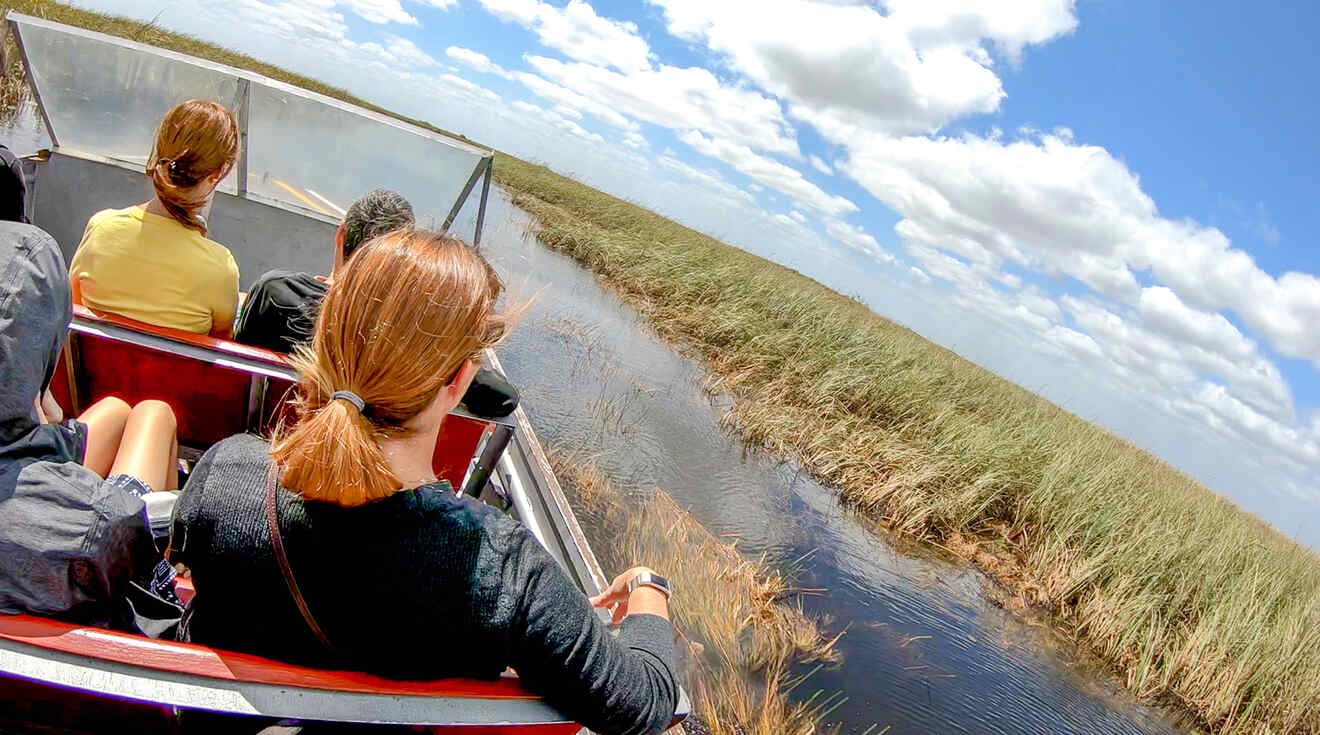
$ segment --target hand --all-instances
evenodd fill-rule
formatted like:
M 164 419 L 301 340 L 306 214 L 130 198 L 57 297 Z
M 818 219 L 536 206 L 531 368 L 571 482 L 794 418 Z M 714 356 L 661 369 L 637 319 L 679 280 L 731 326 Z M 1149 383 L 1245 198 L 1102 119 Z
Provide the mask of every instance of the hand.
M 592 607 L 612 609 L 612 619 L 611 624 L 617 625 L 627 616 L 629 597 L 628 584 L 639 573 L 652 570 L 646 567 L 640 566 L 628 570 L 617 576 L 606 590 L 589 599 Z

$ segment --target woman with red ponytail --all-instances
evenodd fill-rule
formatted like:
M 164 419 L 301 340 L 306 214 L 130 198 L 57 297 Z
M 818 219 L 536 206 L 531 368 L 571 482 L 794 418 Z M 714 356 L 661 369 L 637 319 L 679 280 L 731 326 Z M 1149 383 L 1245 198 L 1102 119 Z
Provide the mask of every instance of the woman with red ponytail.
M 471 384 L 480 352 L 500 339 L 507 321 L 495 308 L 502 284 L 486 261 L 460 241 L 430 232 L 396 231 L 367 243 L 338 271 L 320 308 L 312 343 L 294 354 L 300 376 L 293 419 L 277 429 L 271 444 L 249 434 L 224 439 L 202 457 L 185 486 L 174 516 L 170 560 L 190 567 L 196 594 L 179 627 L 182 639 L 315 666 L 358 669 L 401 679 L 494 678 L 511 665 L 527 685 L 593 732 L 609 735 L 657 733 L 669 727 L 677 701 L 674 632 L 669 622 L 667 582 L 647 569 L 629 570 L 602 594 L 589 600 L 526 528 L 490 506 L 460 496 L 433 472 L 431 460 L 442 423 Z M 613 608 L 620 634 L 612 637 L 592 606 Z

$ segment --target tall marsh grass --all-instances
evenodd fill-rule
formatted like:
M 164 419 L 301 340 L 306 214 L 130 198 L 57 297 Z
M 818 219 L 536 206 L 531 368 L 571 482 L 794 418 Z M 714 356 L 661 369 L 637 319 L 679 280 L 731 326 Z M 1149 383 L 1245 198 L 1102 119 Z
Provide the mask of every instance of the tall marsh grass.
M 1060 620 L 1123 674 L 1130 689 L 1149 700 L 1178 703 L 1216 733 L 1320 733 L 1320 559 L 1162 462 L 803 276 L 532 164 L 500 154 L 494 175 L 537 220 L 541 242 L 576 259 L 649 317 L 656 331 L 697 354 L 736 401 L 727 421 L 751 443 L 795 458 L 858 509 L 914 537 L 936 542 L 980 563 L 1025 599 L 1054 608 Z M 147 24 L 78 10 L 47 0 L 2 0 L 0 11 L 14 9 L 234 65 L 377 110 L 346 92 L 237 53 Z
M 1179 704 L 1213 731 L 1227 733 L 1320 733 L 1320 558 L 1154 457 L 868 310 L 864 306 L 796 273 L 524 161 L 499 156 L 495 177 L 537 221 L 539 241 L 574 258 L 646 315 L 657 332 L 698 355 L 736 402 L 725 420 L 749 442 L 795 458 L 857 509 L 906 534 L 941 544 L 984 566 L 1028 601 L 1053 608 L 1061 622 L 1122 673 L 1129 688 L 1146 700 Z

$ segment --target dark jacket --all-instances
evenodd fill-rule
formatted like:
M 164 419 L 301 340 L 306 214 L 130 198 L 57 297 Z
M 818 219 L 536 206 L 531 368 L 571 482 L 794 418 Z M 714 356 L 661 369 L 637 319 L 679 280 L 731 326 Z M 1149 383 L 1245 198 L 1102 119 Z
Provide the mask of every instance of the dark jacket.
M 62 617 L 84 623 L 134 628 L 123 596 L 131 580 L 148 576 L 157 558 L 141 498 L 107 484 L 81 465 L 86 433 L 76 421 L 57 425 L 42 424 L 33 400 L 50 383 L 72 314 L 67 269 L 54 239 L 34 226 L 0 221 L 0 612 L 23 612 Z
M 0 145 L 0 220 L 27 223 L 26 209 L 27 191 L 21 160 L 5 146 Z
M 668 726 L 677 702 L 674 631 L 665 618 L 638 614 L 625 619 L 615 639 L 581 592 L 526 528 L 491 507 L 455 495 L 447 483 L 429 485 L 354 508 L 304 500 L 280 488 L 277 514 L 291 569 L 312 615 L 338 653 L 331 656 L 311 633 L 287 589 L 270 542 L 265 513 L 265 476 L 271 460 L 265 441 L 242 434 L 220 442 L 204 455 L 190 476 L 177 506 L 171 541 L 174 557 L 191 568 L 196 594 L 179 629 L 181 639 L 312 665 L 356 669 L 402 679 L 495 678 L 508 666 L 562 712 L 600 734 L 659 732 Z
M 330 287 L 312 274 L 281 270 L 273 270 L 264 274 L 252 284 L 234 328 L 234 341 L 265 348 L 282 353 L 291 353 L 297 345 L 310 341 L 314 328 L 319 304 Z

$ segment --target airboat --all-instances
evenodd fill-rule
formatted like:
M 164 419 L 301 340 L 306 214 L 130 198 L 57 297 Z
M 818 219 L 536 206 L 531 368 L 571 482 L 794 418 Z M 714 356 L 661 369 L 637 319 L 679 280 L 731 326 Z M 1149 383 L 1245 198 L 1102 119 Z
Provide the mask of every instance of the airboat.
M 242 132 L 239 160 L 219 188 L 209 220 L 212 236 L 231 249 L 246 280 L 274 267 L 328 273 L 333 235 L 346 204 L 374 187 L 402 192 L 420 212 L 444 213 L 440 228 L 470 222 L 472 244 L 481 242 L 491 180 L 492 150 L 254 73 L 103 34 L 12 12 L 4 20 L 21 54 L 24 72 L 51 145 L 24 159 L 30 221 L 53 235 L 69 260 L 90 215 L 101 209 L 147 200 L 151 194 L 143 169 L 155 123 L 175 103 L 188 98 L 215 99 L 235 111 Z M 228 732 L 252 731 L 274 721 L 408 726 L 490 735 L 575 733 L 581 728 L 520 684 L 514 671 L 494 680 L 395 681 L 357 672 L 310 669 L 239 653 L 23 615 L 0 616 L 0 730 L 186 732 L 198 716 Z M 181 456 L 195 458 L 226 435 L 269 428 L 297 378 L 282 355 L 226 340 L 161 328 L 77 307 L 52 390 L 67 414 L 75 414 L 103 396 L 165 399 L 176 410 Z M 607 582 L 521 406 L 504 416 L 477 415 L 460 406 L 447 421 L 433 458 L 434 469 L 461 491 L 502 509 L 527 526 L 587 595 L 597 593 Z M 503 372 L 495 353 L 486 353 L 487 367 Z M 168 517 L 152 519 L 153 529 L 164 532 Z M 684 698 L 674 722 L 687 714 Z

